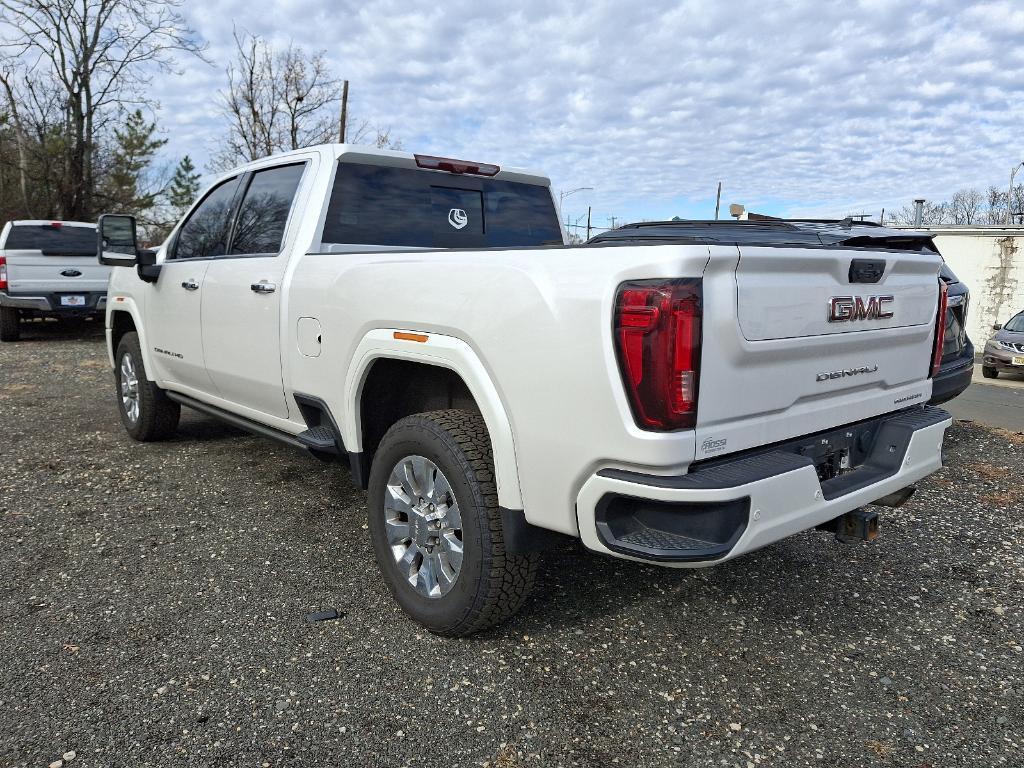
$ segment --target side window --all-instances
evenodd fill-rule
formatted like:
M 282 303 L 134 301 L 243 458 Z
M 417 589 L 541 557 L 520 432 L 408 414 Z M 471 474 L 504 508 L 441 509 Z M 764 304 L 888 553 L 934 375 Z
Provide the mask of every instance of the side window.
M 180 229 L 174 248 L 174 259 L 181 259 L 219 256 L 225 253 L 229 232 L 231 208 L 240 180 L 238 176 L 222 183 L 213 189 L 193 211 Z
M 230 254 L 275 254 L 280 251 L 286 223 L 305 165 L 293 164 L 254 172 L 241 204 Z

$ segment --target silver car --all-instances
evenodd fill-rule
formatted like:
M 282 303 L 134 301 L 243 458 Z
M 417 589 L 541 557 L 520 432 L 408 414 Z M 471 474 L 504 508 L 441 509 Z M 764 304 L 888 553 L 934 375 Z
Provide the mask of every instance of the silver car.
M 1009 372 L 1024 373 L 1024 312 L 1020 312 L 1003 325 L 992 326 L 997 332 L 985 345 L 983 357 L 983 376 L 987 378 L 996 378 L 1000 372 Z

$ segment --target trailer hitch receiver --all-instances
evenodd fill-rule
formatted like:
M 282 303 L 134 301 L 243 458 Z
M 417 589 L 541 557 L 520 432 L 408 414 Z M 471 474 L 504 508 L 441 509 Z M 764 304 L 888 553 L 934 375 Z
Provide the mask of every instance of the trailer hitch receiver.
M 838 540 L 843 541 L 857 540 L 872 541 L 877 538 L 879 531 L 878 513 L 861 508 L 858 508 L 818 526 L 818 529 L 833 532 Z

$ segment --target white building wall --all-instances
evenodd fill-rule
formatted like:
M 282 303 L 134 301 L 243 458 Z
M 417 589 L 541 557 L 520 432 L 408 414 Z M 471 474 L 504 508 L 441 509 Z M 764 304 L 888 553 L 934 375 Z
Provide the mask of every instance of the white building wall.
M 967 285 L 970 291 L 970 303 L 968 321 L 968 335 L 979 352 L 992 333 L 992 324 L 1003 324 L 1015 314 L 1024 310 L 1024 227 L 946 227 L 923 227 L 918 229 L 933 233 L 935 242 L 944 259 L 959 279 Z

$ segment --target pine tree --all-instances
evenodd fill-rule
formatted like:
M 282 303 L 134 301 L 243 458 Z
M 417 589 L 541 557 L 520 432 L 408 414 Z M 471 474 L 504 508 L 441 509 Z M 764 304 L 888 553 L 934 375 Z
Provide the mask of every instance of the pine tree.
M 200 174 L 196 172 L 195 167 L 189 156 L 185 155 L 179 163 L 175 170 L 167 190 L 167 202 L 174 220 L 180 219 L 195 200 L 200 190 Z
M 105 193 L 111 207 L 118 212 L 143 215 L 154 207 L 160 190 L 147 189 L 147 174 L 157 151 L 167 143 L 166 139 L 155 138 L 156 124 L 146 122 L 140 109 L 128 115 L 123 129 L 114 131 L 115 143 L 111 160 L 110 172 L 107 177 Z

